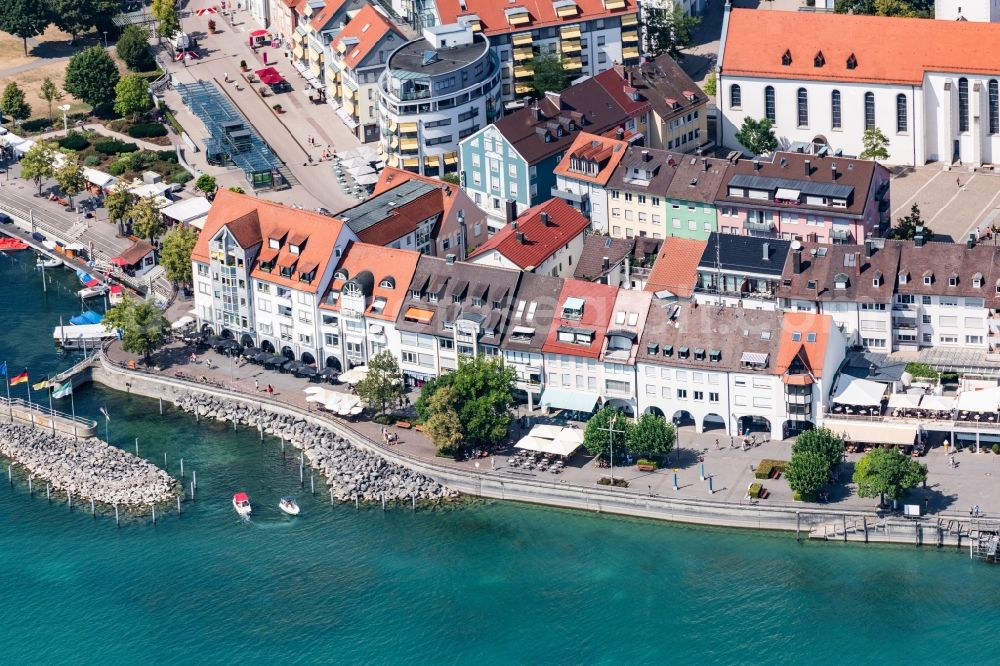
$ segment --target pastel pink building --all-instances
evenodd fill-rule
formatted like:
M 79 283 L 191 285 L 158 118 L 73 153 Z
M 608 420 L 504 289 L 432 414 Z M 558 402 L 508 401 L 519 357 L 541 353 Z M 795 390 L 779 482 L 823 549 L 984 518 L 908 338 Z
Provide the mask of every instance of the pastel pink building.
M 890 228 L 889 171 L 874 161 L 791 152 L 778 152 L 770 158 L 739 159 L 729 167 L 716 196 L 717 223 L 719 232 L 733 234 L 837 244 L 863 243 L 866 238 L 883 236 Z

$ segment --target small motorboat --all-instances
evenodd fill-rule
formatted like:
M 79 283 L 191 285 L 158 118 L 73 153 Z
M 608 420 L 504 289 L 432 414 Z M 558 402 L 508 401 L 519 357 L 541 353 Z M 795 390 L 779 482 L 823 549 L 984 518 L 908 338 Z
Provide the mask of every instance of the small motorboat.
M 234 495 L 232 501 L 235 510 L 240 517 L 248 518 L 250 515 L 252 510 L 248 494 L 244 492 L 239 492 Z
M 79 297 L 82 299 L 86 299 L 103 296 L 109 289 L 106 284 L 99 284 L 89 287 L 84 287 L 77 292 Z
M 58 259 L 54 258 L 50 258 L 43 256 L 39 256 L 36 260 L 36 267 L 46 268 L 49 269 L 56 268 L 62 265 L 62 261 Z
M 292 496 L 284 496 L 279 502 L 279 508 L 288 515 L 297 515 L 300 513 L 300 509 Z

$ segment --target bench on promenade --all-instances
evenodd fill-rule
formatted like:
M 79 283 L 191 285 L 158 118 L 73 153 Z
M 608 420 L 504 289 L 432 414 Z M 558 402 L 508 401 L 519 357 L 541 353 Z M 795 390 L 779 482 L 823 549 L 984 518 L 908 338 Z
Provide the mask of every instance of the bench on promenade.
M 413 427 L 411 423 L 407 421 L 397 421 L 395 424 L 397 427 L 405 429 L 409 429 Z
M 640 464 L 636 466 L 639 472 L 655 472 L 657 468 L 655 465 L 644 464 Z

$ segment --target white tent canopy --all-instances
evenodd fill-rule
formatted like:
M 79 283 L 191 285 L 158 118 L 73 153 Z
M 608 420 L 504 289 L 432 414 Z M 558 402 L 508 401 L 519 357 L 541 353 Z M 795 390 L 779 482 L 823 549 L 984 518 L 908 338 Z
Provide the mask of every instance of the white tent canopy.
M 847 440 L 858 443 L 910 445 L 914 443 L 916 432 L 916 427 L 912 425 L 892 423 L 844 422 L 839 422 L 832 428 Z
M 847 375 L 840 375 L 833 400 L 834 403 L 839 404 L 858 406 L 879 406 L 888 388 L 886 384 L 858 378 Z
M 940 396 L 936 395 L 928 395 L 923 397 L 921 404 L 921 409 L 932 411 L 951 411 L 955 405 L 955 399 L 951 397 Z
M 195 321 L 193 317 L 186 315 L 180 318 L 171 325 L 172 330 L 177 330 L 182 329 Z
M 529 436 L 547 439 L 553 439 L 557 438 L 563 429 L 561 426 L 545 424 L 538 424 L 533 427 L 529 434 Z
M 533 427 L 530 433 L 519 441 L 514 447 L 567 457 L 576 451 L 583 443 L 583 431 L 577 428 L 565 428 L 553 425 L 540 424 Z
M 891 408 L 914 409 L 919 406 L 923 395 L 921 394 L 898 393 L 890 395 L 888 406 Z
M 366 377 L 368 373 L 368 366 L 364 365 L 365 366 L 358 366 L 340 374 L 339 379 L 341 382 L 349 384 L 356 384 Z
M 962 411 L 977 412 L 994 412 L 1000 410 L 1000 387 L 977 391 L 963 391 L 958 397 L 957 404 L 957 408 Z

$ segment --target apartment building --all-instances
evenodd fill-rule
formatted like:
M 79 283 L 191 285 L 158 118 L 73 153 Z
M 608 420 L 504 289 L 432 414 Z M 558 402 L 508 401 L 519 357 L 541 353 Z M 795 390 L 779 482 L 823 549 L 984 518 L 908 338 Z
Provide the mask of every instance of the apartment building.
M 716 233 L 710 235 L 697 267 L 693 297 L 700 303 L 772 310 L 777 307 L 777 290 L 781 280 L 790 245 L 789 241 Z
M 333 278 L 319 305 L 319 317 L 326 367 L 342 370 L 367 363 L 370 358 L 384 351 L 390 351 L 396 358 L 400 357 L 401 349 L 395 325 L 421 254 L 410 250 L 391 249 L 359 242 L 352 242 L 346 248 L 333 274 Z
M 331 280 L 335 266 L 349 242 L 357 239 L 348 226 L 324 216 L 220 189 L 217 194 L 192 255 L 198 325 L 221 335 L 305 362 L 322 366 L 325 361 L 318 316 L 320 300 Z
M 537 405 L 545 388 L 544 356 L 542 348 L 548 337 L 559 296 L 564 280 L 537 273 L 523 273 L 519 284 L 510 321 L 500 345 L 505 363 L 514 369 L 516 374 L 516 391 L 519 397 L 525 401 L 530 409 Z
M 640 237 L 663 238 L 667 235 L 665 192 L 674 175 L 677 163 L 670 153 L 634 146 L 629 148 L 610 177 L 607 185 L 609 215 L 603 228 L 613 237 L 620 238 Z
M 468 256 L 467 261 L 474 264 L 561 277 L 572 275 L 583 251 L 585 237 L 591 223 L 580 212 L 559 199 L 554 199 L 526 211 L 500 230 Z
M 652 293 L 637 290 L 619 289 L 613 307 L 613 314 L 608 323 L 605 342 L 600 358 L 603 363 L 604 384 L 601 391 L 607 405 L 620 409 L 628 415 L 634 417 L 637 413 L 636 388 L 635 382 L 637 353 L 646 322 L 652 299 Z
M 887 352 L 896 350 L 893 339 L 893 314 L 895 279 L 900 265 L 901 243 L 872 238 L 861 245 L 825 245 L 793 241 L 777 293 L 782 310 L 828 314 L 848 340 L 850 345 L 860 345 L 873 351 Z M 913 334 L 917 330 L 914 321 Z
M 606 384 L 605 365 L 602 359 L 608 330 L 618 293 L 617 287 L 569 279 L 564 281 L 547 338 L 541 349 L 544 354 L 545 388 L 541 397 L 541 404 L 551 409 L 564 409 L 585 414 L 590 414 L 603 399 Z
M 710 234 L 719 231 L 717 212 L 715 202 L 718 191 L 728 174 L 729 164 L 727 160 L 706 157 L 680 156 L 673 176 L 666 190 L 666 235 L 706 241 Z
M 784 409 L 786 418 L 779 431 L 772 431 L 772 436 L 784 438 L 793 437 L 805 429 L 824 426 L 824 414 L 828 412 L 835 379 L 844 362 L 847 341 L 829 315 L 800 312 L 788 312 L 783 315 L 776 365 L 776 370 L 783 386 Z
M 378 141 L 380 137 L 378 122 L 379 94 L 378 81 L 392 52 L 406 41 L 403 34 L 380 8 L 371 4 L 365 4 L 330 43 L 327 53 L 325 78 L 328 101 L 338 106 L 337 114 L 359 139 L 365 143 Z
M 619 239 L 595 234 L 591 234 L 586 237 L 583 250 L 573 275 L 575 279 L 629 288 L 631 271 L 630 258 L 635 248 L 635 239 Z
M 589 219 L 596 222 L 594 230 L 605 231 L 609 213 L 607 206 L 607 186 L 609 179 L 628 149 L 628 142 L 581 131 L 554 169 L 556 183 L 551 189 L 551 196 L 563 200 L 579 210 Z
M 535 56 L 552 55 L 560 58 L 570 79 L 595 75 L 609 69 L 615 64 L 631 64 L 639 61 L 638 3 L 633 0 L 556 0 L 552 2 L 518 2 L 498 3 L 487 0 L 436 0 L 433 7 L 438 22 L 444 24 L 459 22 L 489 37 L 491 47 L 502 66 L 503 82 L 502 92 L 505 103 L 533 93 L 533 63 Z
M 692 297 L 698 274 L 698 268 L 707 247 L 706 241 L 677 237 L 668 237 L 663 242 L 643 289 L 655 294 L 658 298 L 670 300 L 686 300 Z
M 407 380 L 419 386 L 425 381 L 457 367 L 459 357 L 479 355 L 497 356 L 510 319 L 510 313 L 521 276 L 519 272 L 454 261 L 453 256 L 443 260 L 421 255 L 395 326 L 400 336 L 401 369 Z
M 506 222 L 508 204 L 520 212 L 549 199 L 556 183 L 556 169 L 566 152 L 583 132 L 629 141 L 641 139 L 641 128 L 636 115 L 642 104 L 613 97 L 594 79 L 588 79 L 559 93 L 546 93 L 545 98 L 507 115 L 494 124 L 463 140 L 461 146 L 462 186 L 489 215 L 494 231 Z
M 716 197 L 720 232 L 825 243 L 862 243 L 866 238 L 883 236 L 891 226 L 888 170 L 874 161 L 778 152 L 769 159 L 736 160 L 729 168 Z
M 701 306 L 696 302 L 677 303 L 666 300 L 654 300 L 649 311 L 644 333 L 640 341 L 636 366 L 637 399 L 639 411 L 665 417 L 680 425 L 694 425 L 697 432 L 718 430 L 720 437 L 734 436 L 752 430 L 778 437 L 786 418 L 783 385 L 776 371 L 783 317 L 776 311 Z
M 383 152 L 388 166 L 401 168 L 428 176 L 440 176 L 458 171 L 458 143 L 493 122 L 502 112 L 500 96 L 500 64 L 486 37 L 475 33 L 469 27 L 452 24 L 425 27 L 421 38 L 404 44 L 392 53 L 379 80 L 379 118 Z
M 367 0 L 303 0 L 296 6 L 293 16 L 297 24 L 290 36 L 292 43 L 291 55 L 293 64 L 314 89 L 324 93 L 328 90 L 325 81 L 327 56 L 330 44 L 348 22 L 351 16 L 358 12 L 367 4 Z

